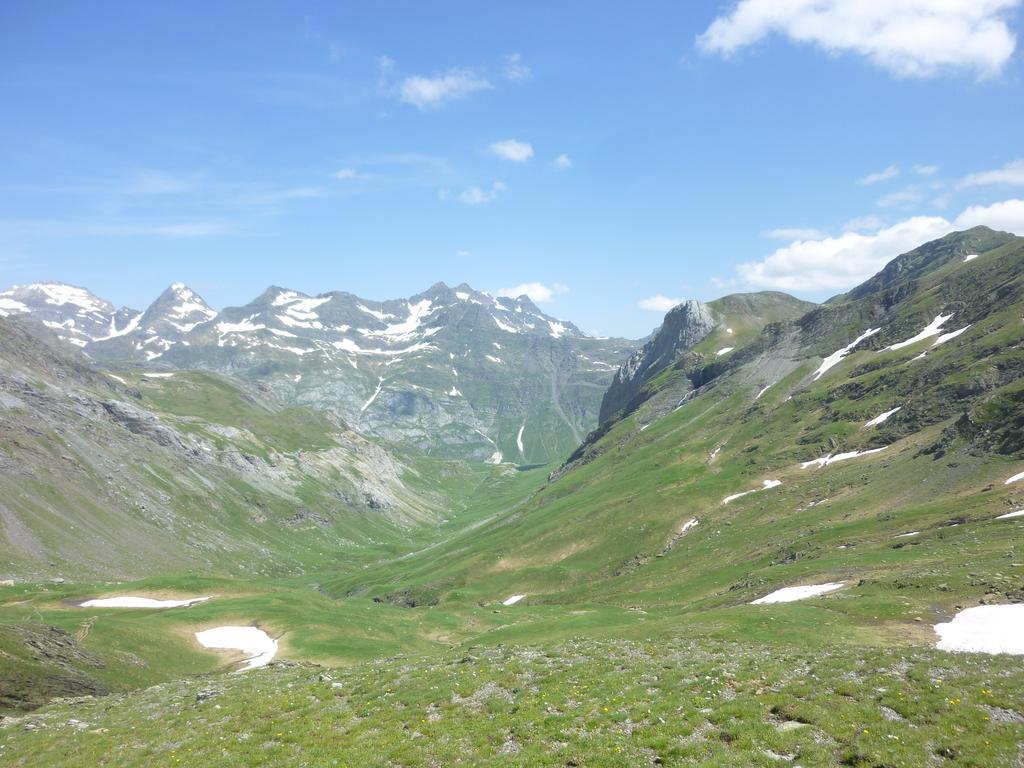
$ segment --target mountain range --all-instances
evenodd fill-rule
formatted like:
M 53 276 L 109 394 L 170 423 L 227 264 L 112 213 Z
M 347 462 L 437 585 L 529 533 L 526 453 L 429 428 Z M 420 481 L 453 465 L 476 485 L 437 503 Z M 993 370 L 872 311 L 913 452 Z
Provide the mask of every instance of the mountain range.
M 934 240 L 893 258 L 876 276 L 819 305 L 772 291 L 681 303 L 643 343 L 591 339 L 527 302 L 439 286 L 408 300 L 373 304 L 341 293 L 310 297 L 273 287 L 250 305 L 215 313 L 185 287 L 173 287 L 145 313 L 122 312 L 80 293 L 69 316 L 58 313 L 69 288 L 17 287 L 0 301 L 0 535 L 5 543 L 0 569 L 0 708 L 25 711 L 62 696 L 83 696 L 0 722 L 4 758 L 66 765 L 69 739 L 79 763 L 100 763 L 112 754 L 182 755 L 214 765 L 271 753 L 280 764 L 314 764 L 340 747 L 353 764 L 840 765 L 1016 765 L 1023 735 L 1020 631 L 1024 601 L 1024 238 L 979 227 Z M 478 410 L 502 397 L 546 398 L 495 417 L 495 465 L 482 445 L 459 453 L 455 437 L 474 428 L 464 419 L 438 441 L 396 401 L 416 390 L 446 415 L 464 400 Z M 197 632 L 226 628 L 261 631 L 284 662 L 230 677 L 212 674 L 235 662 L 196 644 Z M 583 356 L 600 361 L 570 439 L 565 382 L 582 382 Z M 94 606 L 86 598 L 143 596 L 194 602 L 157 611 Z M 568 369 L 552 383 L 555 358 Z
M 441 282 L 408 299 L 375 302 L 337 291 L 314 297 L 274 286 L 246 305 L 216 312 L 196 293 L 182 284 L 173 284 L 144 311 L 120 309 L 80 288 L 57 283 L 36 283 L 0 292 L 0 312 L 35 316 L 62 339 L 81 348 L 91 358 L 108 367 L 166 369 L 202 369 L 268 385 L 282 402 L 329 410 L 363 433 L 413 445 L 431 454 L 492 462 L 545 463 L 568 452 L 596 425 L 601 396 L 619 363 L 637 345 L 625 339 L 592 338 L 570 323 L 544 314 L 526 295 L 515 298 L 493 297 L 463 284 L 452 289 Z

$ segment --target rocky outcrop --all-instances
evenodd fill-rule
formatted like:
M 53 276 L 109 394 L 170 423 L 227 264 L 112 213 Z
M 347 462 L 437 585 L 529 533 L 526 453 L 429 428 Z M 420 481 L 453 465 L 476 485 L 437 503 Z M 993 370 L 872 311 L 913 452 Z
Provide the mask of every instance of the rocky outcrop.
M 701 301 L 690 300 L 676 306 L 667 314 L 661 327 L 654 337 L 641 349 L 634 353 L 618 371 L 603 399 L 599 414 L 599 421 L 604 422 L 626 407 L 640 392 L 649 380 L 673 363 L 684 352 L 705 338 L 715 328 L 715 321 L 709 307 Z

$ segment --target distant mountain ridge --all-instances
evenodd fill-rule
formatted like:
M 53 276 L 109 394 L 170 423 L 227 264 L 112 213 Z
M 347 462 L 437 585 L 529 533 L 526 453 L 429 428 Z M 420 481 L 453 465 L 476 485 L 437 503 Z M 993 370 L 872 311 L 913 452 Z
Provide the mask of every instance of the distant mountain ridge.
M 495 462 L 540 463 L 568 454 L 596 424 L 601 396 L 615 370 L 636 346 L 631 340 L 591 338 L 572 323 L 545 314 L 527 297 L 494 297 L 464 284 L 452 288 L 441 282 L 407 299 L 372 301 L 342 291 L 311 295 L 273 285 L 246 305 L 216 312 L 198 294 L 179 282 L 171 286 L 145 311 L 119 310 L 84 289 L 41 282 L 0 293 L 0 310 L 7 314 L 29 313 L 106 367 L 164 366 L 215 371 L 265 383 L 285 402 L 330 410 L 362 432 L 412 444 L 437 455 Z

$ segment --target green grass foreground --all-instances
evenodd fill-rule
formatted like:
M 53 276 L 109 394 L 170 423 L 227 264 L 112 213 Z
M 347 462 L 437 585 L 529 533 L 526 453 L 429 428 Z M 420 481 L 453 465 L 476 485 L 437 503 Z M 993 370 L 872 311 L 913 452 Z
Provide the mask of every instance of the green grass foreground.
M 679 638 L 665 641 L 571 641 L 547 648 L 516 646 L 473 648 L 443 657 L 400 657 L 339 670 L 289 662 L 249 673 L 166 683 L 135 693 L 47 707 L 27 716 L 2 722 L 0 760 L 5 766 L 451 766 L 629 766 L 654 765 L 751 766 L 1019 766 L 1024 719 L 1020 714 L 1024 677 L 1016 658 L 953 654 L 918 649 L 882 650 L 858 646 L 801 647 Z

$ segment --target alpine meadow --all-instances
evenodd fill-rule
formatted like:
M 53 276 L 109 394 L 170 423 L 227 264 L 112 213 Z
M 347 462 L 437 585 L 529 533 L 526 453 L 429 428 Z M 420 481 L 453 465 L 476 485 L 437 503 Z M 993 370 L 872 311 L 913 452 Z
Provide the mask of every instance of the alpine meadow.
M 0 88 L 7 118 L 0 129 L 0 765 L 9 766 L 387 767 L 508 766 L 800 766 L 1021 768 L 1024 754 L 1024 68 L 1018 48 L 1021 0 L 729 0 L 723 3 L 273 3 L 13 3 L 0 8 Z

